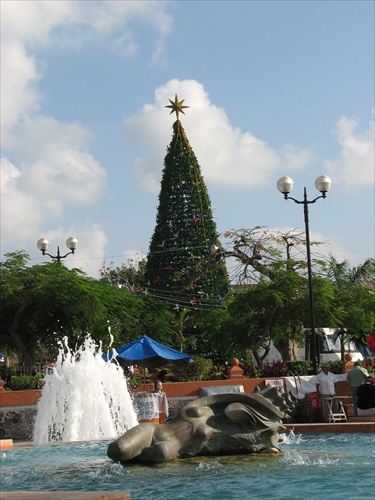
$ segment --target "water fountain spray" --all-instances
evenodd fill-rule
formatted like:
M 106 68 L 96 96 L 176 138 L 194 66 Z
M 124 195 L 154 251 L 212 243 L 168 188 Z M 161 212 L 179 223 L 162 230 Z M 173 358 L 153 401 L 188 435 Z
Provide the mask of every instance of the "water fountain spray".
M 66 336 L 60 344 L 59 352 L 55 366 L 45 375 L 41 398 L 38 403 L 33 439 L 34 444 L 41 444 L 57 441 L 76 441 L 102 439 L 106 439 L 119 436 L 137 424 L 137 417 L 122 368 L 116 362 L 104 361 L 101 345 L 97 346 L 91 338 L 87 337 L 82 346 L 75 351 L 71 350 L 68 345 L 68 340 Z

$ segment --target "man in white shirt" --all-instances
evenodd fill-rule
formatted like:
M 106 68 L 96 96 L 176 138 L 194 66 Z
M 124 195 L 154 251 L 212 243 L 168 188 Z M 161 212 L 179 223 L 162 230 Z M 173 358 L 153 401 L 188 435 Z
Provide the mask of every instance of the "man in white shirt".
M 338 381 L 336 377 L 330 372 L 330 368 L 329 364 L 324 364 L 321 368 L 321 372 L 317 375 L 315 379 L 317 392 L 320 397 L 322 405 L 324 417 L 326 422 L 328 421 L 328 406 L 326 398 L 332 397 L 338 395 L 338 387 L 337 385 Z M 338 412 L 338 402 L 334 399 L 332 409 L 334 414 Z

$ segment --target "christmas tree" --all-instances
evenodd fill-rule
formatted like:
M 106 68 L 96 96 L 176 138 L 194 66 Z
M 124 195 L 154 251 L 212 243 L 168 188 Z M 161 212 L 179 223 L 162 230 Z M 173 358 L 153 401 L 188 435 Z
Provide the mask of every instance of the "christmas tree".
M 179 119 L 179 113 L 184 113 L 184 100 L 178 101 L 177 94 L 174 101 L 170 100 L 171 114 L 175 112 L 177 119 L 173 125 L 173 136 L 165 157 L 155 229 L 151 241 L 147 261 L 145 275 L 146 286 L 150 294 L 167 300 L 172 304 L 184 307 L 201 307 L 218 304 L 229 294 L 229 286 L 225 264 L 222 259 L 213 259 L 211 249 L 219 245 L 216 225 L 213 219 L 210 198 L 198 162 Z

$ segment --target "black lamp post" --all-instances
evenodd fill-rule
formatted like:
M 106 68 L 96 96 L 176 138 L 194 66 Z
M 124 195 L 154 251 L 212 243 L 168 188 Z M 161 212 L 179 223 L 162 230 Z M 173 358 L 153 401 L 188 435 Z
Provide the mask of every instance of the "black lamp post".
M 49 242 L 47 239 L 43 238 L 39 239 L 37 243 L 37 246 L 39 250 L 41 250 L 43 255 L 47 255 L 51 257 L 52 259 L 56 259 L 59 262 L 66 257 L 71 254 L 74 254 L 76 249 L 78 245 L 78 241 L 75 237 L 71 237 L 66 240 L 66 246 L 71 251 L 65 254 L 66 255 L 61 255 L 60 252 L 59 245 L 57 248 L 57 254 L 58 255 L 54 256 L 46 252 L 46 249 L 47 251 L 49 246 Z
M 321 198 L 325 199 L 327 193 L 331 187 L 332 182 L 330 178 L 324 175 L 318 177 L 315 182 L 315 186 L 321 195 L 310 201 L 307 198 L 306 188 L 304 188 L 304 197 L 302 201 L 297 200 L 289 195 L 293 188 L 294 184 L 292 179 L 288 177 L 283 177 L 278 180 L 277 185 L 278 190 L 284 195 L 285 200 L 293 200 L 295 203 L 304 205 L 304 215 L 306 239 L 307 259 L 308 273 L 309 291 L 310 305 L 311 327 L 312 342 L 311 343 L 310 361 L 313 367 L 313 372 L 315 376 L 318 371 L 318 367 L 319 363 L 317 357 L 316 334 L 315 327 L 314 306 L 312 282 L 311 255 L 310 250 L 309 220 L 308 211 L 308 205 L 314 203 Z

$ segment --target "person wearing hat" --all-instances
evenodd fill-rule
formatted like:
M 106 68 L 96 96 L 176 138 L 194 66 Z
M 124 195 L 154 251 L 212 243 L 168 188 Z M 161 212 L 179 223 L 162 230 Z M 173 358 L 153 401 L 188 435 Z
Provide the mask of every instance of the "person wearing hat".
M 354 365 L 347 375 L 346 380 L 347 384 L 351 385 L 352 393 L 353 408 L 354 412 L 354 417 L 358 417 L 357 402 L 357 393 L 358 389 L 365 381 L 368 376 L 368 373 L 366 369 L 362 367 L 362 364 L 360 360 L 354 361 Z
M 328 422 L 328 415 L 329 411 L 328 406 L 326 399 L 338 395 L 338 381 L 336 377 L 330 371 L 330 367 L 329 363 L 326 363 L 321 366 L 321 370 L 319 374 L 315 378 L 317 392 L 321 400 L 324 417 L 325 421 Z M 333 400 L 332 410 L 334 414 L 338 412 L 338 404 L 337 400 Z

